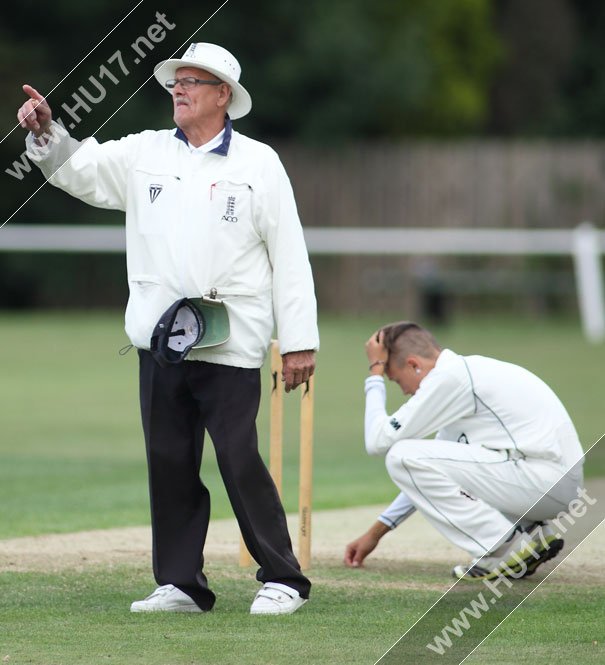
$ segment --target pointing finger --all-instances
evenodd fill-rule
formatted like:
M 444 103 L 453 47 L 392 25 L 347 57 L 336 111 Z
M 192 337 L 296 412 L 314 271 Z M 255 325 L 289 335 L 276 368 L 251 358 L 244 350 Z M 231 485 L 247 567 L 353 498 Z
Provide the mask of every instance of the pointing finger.
M 45 101 L 44 97 L 36 89 L 26 83 L 23 87 L 25 94 L 37 101 L 41 103 L 41 102 Z

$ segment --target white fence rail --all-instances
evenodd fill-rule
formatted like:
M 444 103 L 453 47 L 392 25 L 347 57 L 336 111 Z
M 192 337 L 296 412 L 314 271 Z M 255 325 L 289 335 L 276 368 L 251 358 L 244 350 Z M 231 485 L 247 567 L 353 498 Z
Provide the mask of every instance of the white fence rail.
M 311 254 L 410 255 L 572 255 L 574 262 L 578 300 L 583 328 L 588 340 L 595 342 L 605 339 L 605 316 L 601 256 L 605 251 L 605 233 L 586 222 L 572 230 L 550 229 L 529 230 L 525 229 L 355 228 L 343 227 L 305 229 L 306 243 Z M 8 225 L 0 229 L 0 251 L 121 253 L 125 251 L 125 235 L 123 227 L 109 226 L 76 226 Z

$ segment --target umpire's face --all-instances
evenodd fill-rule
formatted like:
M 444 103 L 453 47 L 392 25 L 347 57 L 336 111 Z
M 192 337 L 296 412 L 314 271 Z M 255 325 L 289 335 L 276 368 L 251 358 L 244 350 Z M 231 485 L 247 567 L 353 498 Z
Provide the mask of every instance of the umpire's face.
M 178 68 L 176 74 L 177 84 L 172 90 L 175 124 L 185 131 L 189 128 L 202 127 L 208 122 L 223 118 L 231 98 L 231 90 L 228 84 L 222 82 L 218 85 L 203 83 L 192 83 L 191 79 L 196 79 L 204 81 L 219 81 L 218 77 L 202 69 L 191 67 Z

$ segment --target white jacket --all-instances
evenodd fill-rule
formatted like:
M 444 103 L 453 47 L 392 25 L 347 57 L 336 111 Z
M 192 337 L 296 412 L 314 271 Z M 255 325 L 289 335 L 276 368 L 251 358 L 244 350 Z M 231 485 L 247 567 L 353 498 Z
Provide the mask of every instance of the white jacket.
M 319 348 L 315 298 L 311 270 L 291 185 L 277 154 L 270 147 L 231 130 L 230 121 L 226 126 L 223 154 L 191 151 L 182 133 L 173 130 L 147 131 L 100 144 L 93 137 L 80 143 L 53 122 L 53 142 L 41 149 L 35 145 L 31 133 L 26 140 L 29 158 L 38 165 L 49 182 L 92 206 L 126 211 L 127 266 L 130 294 L 125 317 L 125 329 L 134 347 L 148 349 L 153 328 L 164 311 L 178 298 L 205 295 L 214 287 L 228 307 L 232 337 L 223 345 L 191 352 L 188 358 L 248 368 L 261 367 L 276 323 L 281 353 Z
M 368 454 L 386 454 L 395 442 L 407 439 L 422 439 L 435 432 L 438 439 L 478 445 L 497 450 L 509 450 L 513 455 L 550 460 L 571 468 L 584 454 L 570 416 L 551 388 L 535 375 L 522 367 L 483 356 L 461 356 L 445 348 L 440 354 L 435 365 L 422 380 L 416 393 L 390 417 L 385 411 L 385 381 L 379 376 L 368 377 L 365 384 L 366 398 L 365 441 Z

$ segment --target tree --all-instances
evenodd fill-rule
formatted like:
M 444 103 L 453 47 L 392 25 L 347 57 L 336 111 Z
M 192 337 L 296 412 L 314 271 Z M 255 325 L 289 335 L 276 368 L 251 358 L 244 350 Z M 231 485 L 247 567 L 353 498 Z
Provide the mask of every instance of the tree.
M 496 0 L 496 24 L 505 49 L 500 65 L 493 73 L 493 84 L 487 130 L 489 134 L 510 135 L 548 135 L 552 131 L 554 123 L 564 103 L 564 84 L 573 67 L 574 51 L 578 42 L 576 16 L 568 0 Z
M 552 116 L 551 127 L 553 134 L 569 136 L 605 136 L 605 51 L 603 36 L 605 32 L 605 5 L 597 0 L 571 0 L 579 35 L 570 69 L 562 85 L 563 101 L 556 114 Z
M 260 134 L 294 137 L 319 143 L 363 137 L 391 138 L 416 135 L 454 135 L 478 130 L 484 123 L 491 74 L 499 53 L 499 43 L 492 26 L 489 0 L 418 0 L 414 2 L 351 0 L 309 0 L 303 7 L 293 0 L 283 0 L 278 3 L 264 2 L 254 8 L 260 12 L 262 27 L 250 16 L 246 24 L 250 27 L 236 44 L 246 55 L 248 66 L 245 76 L 252 84 L 256 112 L 249 122 Z

